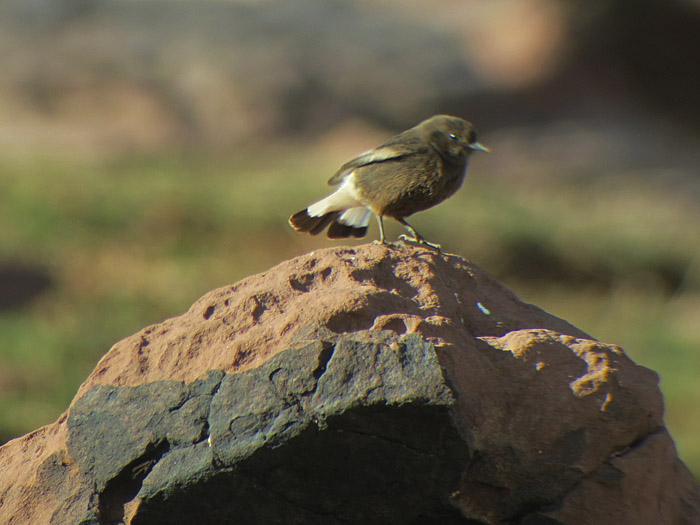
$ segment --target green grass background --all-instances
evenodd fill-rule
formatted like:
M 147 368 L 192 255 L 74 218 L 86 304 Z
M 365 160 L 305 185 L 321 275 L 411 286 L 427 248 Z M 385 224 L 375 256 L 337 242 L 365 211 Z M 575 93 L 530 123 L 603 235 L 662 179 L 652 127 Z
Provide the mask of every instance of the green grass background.
M 0 437 L 6 440 L 51 422 L 67 407 L 80 383 L 112 344 L 145 326 L 179 314 L 205 292 L 269 268 L 287 258 L 336 242 L 297 234 L 285 224 L 289 215 L 326 191 L 325 181 L 340 161 L 313 153 L 300 154 L 292 148 L 230 156 L 197 154 L 149 156 L 77 161 L 65 156 L 0 159 L 0 262 L 14 262 L 46 270 L 53 286 L 22 309 L 0 312 Z M 464 190 L 442 205 L 410 221 L 425 236 L 442 244 L 445 250 L 469 258 L 507 283 L 521 298 L 566 319 L 598 339 L 621 345 L 634 361 L 659 372 L 667 408 L 666 420 L 682 458 L 697 477 L 700 473 L 700 247 L 700 212 L 693 201 L 657 182 L 620 176 L 597 180 L 571 180 L 545 184 L 516 183 L 490 178 L 487 172 L 472 169 Z M 541 266 L 561 269 L 556 273 L 537 274 Z M 392 237 L 401 232 L 393 223 L 387 230 Z

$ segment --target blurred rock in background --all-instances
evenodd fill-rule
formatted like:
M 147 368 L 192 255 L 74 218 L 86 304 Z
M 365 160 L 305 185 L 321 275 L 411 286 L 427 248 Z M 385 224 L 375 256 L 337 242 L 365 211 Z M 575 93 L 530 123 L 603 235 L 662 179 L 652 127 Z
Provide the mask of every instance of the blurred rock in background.
M 503 0 L 488 2 L 443 0 L 429 4 L 413 1 L 360 2 L 309 0 L 291 3 L 274 0 L 184 3 L 162 0 L 143 2 L 98 1 L 87 4 L 73 0 L 9 0 L 2 4 L 0 109 L 3 113 L 1 143 L 4 147 L 68 147 L 122 150 L 199 146 L 224 147 L 295 134 L 311 137 L 345 120 L 361 118 L 392 129 L 401 129 L 432 113 L 445 110 L 470 116 L 486 131 L 517 126 L 540 126 L 548 121 L 560 123 L 551 133 L 577 143 L 588 130 L 603 130 L 607 145 L 604 152 L 616 153 L 615 138 L 622 140 L 623 160 L 647 150 L 653 139 L 659 151 L 667 145 L 682 151 L 673 134 L 697 133 L 700 123 L 700 74 L 695 61 L 700 39 L 700 6 L 691 0 L 587 3 L 552 0 L 527 0 L 516 4 Z M 585 129 L 575 136 L 571 120 L 583 120 Z

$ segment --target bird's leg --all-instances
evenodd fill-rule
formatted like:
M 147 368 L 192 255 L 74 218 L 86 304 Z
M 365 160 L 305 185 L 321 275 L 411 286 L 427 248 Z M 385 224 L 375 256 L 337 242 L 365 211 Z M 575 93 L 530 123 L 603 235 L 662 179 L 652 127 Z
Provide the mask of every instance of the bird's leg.
M 421 242 L 425 241 L 424 237 L 423 237 L 412 227 L 402 217 L 396 220 L 400 223 L 412 234 L 413 238 L 411 239 L 405 236 L 401 236 L 409 240 L 421 243 Z
M 380 238 L 378 243 L 384 245 L 386 245 L 384 230 L 383 223 L 383 216 L 379 215 L 377 215 L 378 224 L 379 228 Z
M 441 247 L 439 244 L 430 243 L 422 236 L 402 218 L 397 218 L 397 221 L 403 225 L 411 234 L 414 238 L 410 238 L 405 235 L 401 235 L 400 237 L 402 240 L 406 240 L 410 242 L 415 242 L 419 244 L 423 244 L 431 247 L 439 251 L 440 251 Z

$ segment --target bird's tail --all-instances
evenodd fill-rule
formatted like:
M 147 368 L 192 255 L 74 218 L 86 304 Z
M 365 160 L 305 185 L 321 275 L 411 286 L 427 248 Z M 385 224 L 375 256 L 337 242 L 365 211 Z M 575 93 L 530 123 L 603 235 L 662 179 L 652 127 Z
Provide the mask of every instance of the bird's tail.
M 364 206 L 353 207 L 345 210 L 336 210 L 317 215 L 313 215 L 313 205 L 308 208 L 300 211 L 291 216 L 289 220 L 290 225 L 296 230 L 302 232 L 307 232 L 313 235 L 319 234 L 328 226 L 327 236 L 330 238 L 342 238 L 355 237 L 360 238 L 366 235 L 371 214 L 370 210 Z
M 338 211 L 333 211 L 320 216 L 313 216 L 308 213 L 308 209 L 304 209 L 292 215 L 289 220 L 289 224 L 297 231 L 302 232 L 307 232 L 312 235 L 316 235 L 320 233 L 332 222 L 339 216 L 340 212 Z

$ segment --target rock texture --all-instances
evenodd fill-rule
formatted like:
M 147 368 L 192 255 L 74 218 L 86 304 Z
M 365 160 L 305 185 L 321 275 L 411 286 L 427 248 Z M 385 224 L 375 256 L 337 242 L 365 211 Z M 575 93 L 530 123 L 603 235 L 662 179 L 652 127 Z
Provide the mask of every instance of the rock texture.
M 0 521 L 4 523 L 265 523 L 304 524 L 383 523 L 498 524 L 699 523 L 700 490 L 679 458 L 663 422 L 663 404 L 655 373 L 631 362 L 619 347 L 598 342 L 566 322 L 521 301 L 495 279 L 466 260 L 419 247 L 366 245 L 354 248 L 334 248 L 311 253 L 204 296 L 185 314 L 145 329 L 115 345 L 99 363 L 59 421 L 0 447 Z

